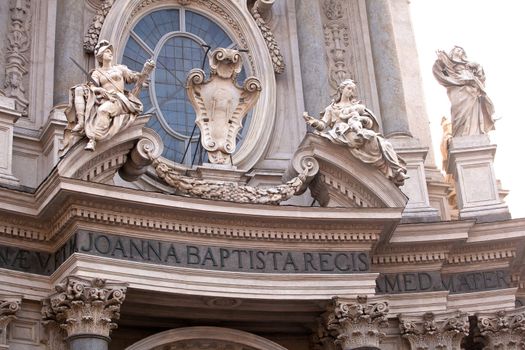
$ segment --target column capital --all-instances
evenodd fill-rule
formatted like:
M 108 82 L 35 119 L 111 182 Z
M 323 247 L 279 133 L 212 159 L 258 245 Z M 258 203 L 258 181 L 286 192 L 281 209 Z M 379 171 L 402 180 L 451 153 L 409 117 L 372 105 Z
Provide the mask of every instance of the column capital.
M 7 340 L 7 328 L 9 324 L 12 320 L 16 319 L 16 313 L 20 308 L 21 300 L 21 296 L 16 296 L 0 295 L 0 349 L 8 349 Z
M 119 282 L 110 282 L 99 278 L 89 279 L 73 276 L 68 276 L 55 286 L 56 292 L 45 301 L 42 312 L 45 321 L 55 321 L 60 327 L 66 331 L 68 338 L 90 335 L 109 339 L 111 330 L 117 328 L 117 324 L 113 321 L 118 320 L 119 316 L 120 307 L 125 298 L 127 284 Z
M 335 344 L 340 346 L 342 350 L 347 350 L 366 346 L 371 347 L 378 347 L 382 337 L 385 335 L 381 329 L 388 326 L 387 316 L 389 309 L 387 301 L 369 301 L 366 296 L 358 296 L 356 300 L 345 300 L 338 298 L 333 298 L 326 311 L 322 316 L 322 324 L 330 335 L 333 337 Z
M 459 349 L 462 340 L 469 332 L 469 324 L 468 315 L 459 311 L 449 311 L 451 312 L 435 313 L 429 312 L 422 315 L 412 315 L 402 314 L 398 315 L 400 331 L 402 336 L 409 341 L 411 349 L 448 350 Z
M 488 345 L 484 349 L 488 350 L 503 349 L 525 348 L 525 307 L 521 307 L 513 310 L 503 310 L 490 313 L 486 312 L 476 314 L 478 321 L 478 326 L 481 334 L 486 340 Z

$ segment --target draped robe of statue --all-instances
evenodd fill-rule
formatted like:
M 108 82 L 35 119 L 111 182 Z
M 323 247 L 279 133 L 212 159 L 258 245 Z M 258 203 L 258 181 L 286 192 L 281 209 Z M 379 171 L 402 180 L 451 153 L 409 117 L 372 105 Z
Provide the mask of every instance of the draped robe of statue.
M 95 94 L 93 83 L 78 85 L 71 89 L 69 105 L 65 112 L 67 118 L 71 125 L 75 125 L 77 121 L 77 111 L 74 103 L 75 93 L 75 89 L 81 88 L 84 90 L 85 104 L 85 112 L 84 132 L 88 139 L 97 141 L 101 141 L 110 138 L 133 123 L 137 115 L 142 112 L 142 104 L 138 98 L 123 89 L 124 83 L 130 83 L 135 82 L 137 73 L 132 71 L 123 65 L 112 66 L 113 72 L 108 73 L 104 72 L 99 69 L 95 69 L 91 74 L 93 80 L 103 86 L 109 86 L 105 95 Z M 111 100 L 115 106 L 115 113 L 108 118 L 97 115 L 97 107 L 108 100 Z
M 335 143 L 348 146 L 353 156 L 365 163 L 375 166 L 388 178 L 398 185 L 402 185 L 407 177 L 405 163 L 396 153 L 391 143 L 382 136 L 379 132 L 379 125 L 377 120 L 373 113 L 357 102 L 352 102 L 352 105 L 341 105 L 338 103 L 333 103 L 326 107 L 321 120 L 327 128 L 317 134 L 326 138 Z
M 473 63 L 466 60 L 464 55 L 464 51 L 459 55 L 447 54 L 440 51 L 437 59 L 433 67 L 433 73 L 438 82 L 446 88 L 451 103 L 452 137 L 484 134 L 494 129 L 494 107 L 492 102 L 486 93 L 484 85 L 485 77 L 483 70 L 479 64 Z

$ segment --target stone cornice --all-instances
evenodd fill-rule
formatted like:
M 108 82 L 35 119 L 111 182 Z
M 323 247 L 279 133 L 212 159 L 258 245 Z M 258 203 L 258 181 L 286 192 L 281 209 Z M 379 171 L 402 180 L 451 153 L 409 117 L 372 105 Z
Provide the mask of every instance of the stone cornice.
M 200 236 L 262 240 L 328 242 L 333 241 L 356 242 L 360 244 L 370 244 L 376 241 L 383 230 L 390 229 L 401 217 L 401 209 L 382 209 L 364 208 L 355 209 L 252 205 L 203 200 L 137 190 L 59 177 L 55 171 L 42 186 L 33 194 L 5 189 L 0 189 L 6 204 L 0 214 L 0 232 L 7 238 L 24 238 L 30 241 L 51 242 L 58 242 L 58 234 L 64 235 L 64 230 L 83 223 L 126 227 L 155 232 L 177 231 Z

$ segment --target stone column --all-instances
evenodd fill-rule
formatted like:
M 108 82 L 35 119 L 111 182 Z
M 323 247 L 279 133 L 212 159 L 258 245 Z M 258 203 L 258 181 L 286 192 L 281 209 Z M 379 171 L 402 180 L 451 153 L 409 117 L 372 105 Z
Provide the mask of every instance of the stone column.
M 504 311 L 480 313 L 476 314 L 478 318 L 478 327 L 482 336 L 483 336 L 487 343 L 484 350 L 500 350 L 521 349 L 525 348 L 525 307 L 521 307 L 516 309 Z
M 7 328 L 10 322 L 16 318 L 15 314 L 19 310 L 21 301 L 21 297 L 16 297 L 10 296 L 0 295 L 0 350 L 5 350 L 9 349 L 7 334 Z
M 118 326 L 114 321 L 118 319 L 121 304 L 124 300 L 127 284 L 123 283 L 108 282 L 98 278 L 90 280 L 74 276 L 69 276 L 56 286 L 57 292 L 51 296 L 44 306 L 43 312 L 45 321 L 53 321 L 60 325 L 66 332 L 70 350 L 107 350 L 110 339 L 110 332 Z
M 375 0 L 366 2 L 366 6 L 369 24 L 371 44 L 381 110 L 381 116 L 383 128 L 383 134 L 388 138 L 399 136 L 411 136 L 409 125 L 404 93 L 403 82 L 398 55 L 393 25 L 393 17 L 391 11 L 389 0 Z
M 68 102 L 69 91 L 70 87 L 83 82 L 87 79 L 84 75 L 72 62 L 69 56 L 82 65 L 85 61 L 85 57 L 83 49 L 84 25 L 84 17 L 85 0 L 60 0 L 57 4 L 56 27 L 55 65 L 54 68 L 55 75 L 54 82 L 53 105 L 56 105 Z M 85 67 L 87 71 L 89 67 Z
M 388 327 L 387 315 L 389 310 L 388 303 L 384 301 L 369 302 L 366 296 L 358 296 L 356 300 L 351 301 L 338 298 L 334 298 L 329 305 L 326 312 L 322 316 L 320 323 L 323 330 L 319 339 L 320 349 L 327 350 L 335 349 L 330 342 L 330 338 L 337 348 L 343 350 L 349 350 L 363 347 L 380 348 L 379 344 L 384 334 L 380 328 Z
M 415 350 L 423 349 L 432 350 L 453 350 L 460 349 L 460 345 L 463 337 L 467 335 L 469 331 L 469 322 L 467 314 L 456 311 L 449 311 L 451 312 L 437 313 L 428 312 L 422 315 L 410 315 L 402 314 L 398 315 L 400 324 L 400 330 L 402 337 L 408 340 L 410 344 L 410 349 Z
M 22 114 L 14 109 L 17 107 L 14 99 L 3 96 L 0 91 L 0 184 L 11 186 L 19 186 L 19 180 L 12 174 L 13 138 L 13 132 L 14 124 Z
M 496 145 L 491 144 L 487 135 L 473 135 L 469 136 L 453 137 L 450 141 L 448 148 L 448 155 L 446 171 L 453 176 L 456 189 L 456 196 L 460 219 L 475 219 L 479 222 L 486 222 L 504 220 L 510 219 L 510 214 L 507 206 L 500 198 L 498 187 L 493 165 L 496 149 Z
M 325 36 L 321 19 L 322 11 L 319 1 L 312 1 L 296 0 L 296 16 L 298 25 L 297 30 L 299 49 L 305 109 L 311 114 L 316 114 L 324 110 L 324 108 L 330 100 L 330 93 L 328 67 L 325 55 Z

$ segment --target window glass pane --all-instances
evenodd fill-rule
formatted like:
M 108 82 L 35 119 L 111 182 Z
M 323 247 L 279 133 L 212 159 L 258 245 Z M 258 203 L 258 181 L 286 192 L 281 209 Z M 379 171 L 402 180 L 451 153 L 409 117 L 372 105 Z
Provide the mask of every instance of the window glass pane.
M 180 30 L 180 25 L 179 10 L 175 9 L 168 10 L 163 10 L 154 12 L 146 16 L 135 26 L 134 31 L 151 49 L 154 49 L 161 37 L 168 33 Z
M 191 11 L 186 11 L 186 31 L 194 34 L 203 39 L 207 44 L 211 46 L 211 51 L 219 47 L 228 47 L 232 44 L 231 40 L 225 32 L 215 23 L 203 16 Z

